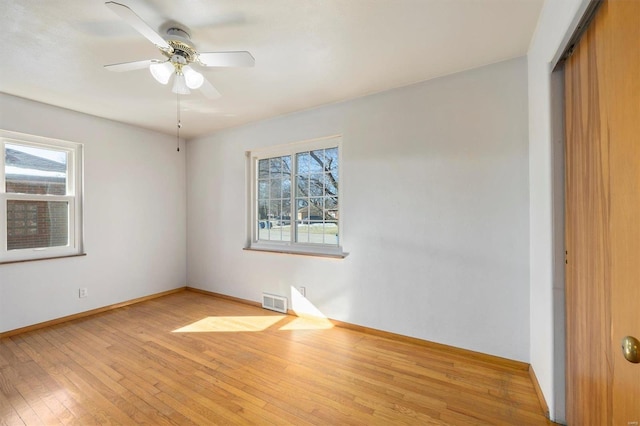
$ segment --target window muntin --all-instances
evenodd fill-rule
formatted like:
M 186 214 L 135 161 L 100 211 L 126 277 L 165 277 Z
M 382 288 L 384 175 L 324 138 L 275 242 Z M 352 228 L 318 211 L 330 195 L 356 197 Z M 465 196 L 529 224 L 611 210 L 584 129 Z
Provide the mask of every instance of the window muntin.
M 81 253 L 81 201 L 79 189 L 81 188 L 81 145 L 0 130 L 0 262 L 63 256 Z
M 305 252 L 323 254 L 342 254 L 339 236 L 340 225 L 339 190 L 339 137 L 325 139 L 291 145 L 252 153 L 253 196 L 252 201 L 252 230 L 251 247 L 265 250 Z

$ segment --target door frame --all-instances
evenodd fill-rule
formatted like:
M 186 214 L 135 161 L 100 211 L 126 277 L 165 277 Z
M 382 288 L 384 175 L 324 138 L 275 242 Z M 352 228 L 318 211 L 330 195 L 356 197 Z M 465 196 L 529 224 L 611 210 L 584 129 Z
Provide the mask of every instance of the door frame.
M 553 421 L 566 423 L 566 335 L 565 260 L 566 247 L 565 242 L 565 134 L 564 67 L 562 66 L 552 72 L 550 78 L 551 138 L 552 194 L 552 275 L 553 341 L 554 352 L 553 357 L 553 370 L 554 405 L 555 411 Z
M 550 413 L 554 421 L 566 424 L 566 336 L 565 259 L 566 254 L 565 235 L 565 105 L 564 62 L 573 52 L 575 46 L 590 24 L 603 0 L 583 0 L 580 5 L 571 24 L 565 34 L 554 57 L 550 63 L 550 100 L 551 124 L 550 128 L 552 145 L 550 150 L 551 160 L 551 174 L 552 259 L 552 283 L 553 331 L 553 381 L 554 413 Z

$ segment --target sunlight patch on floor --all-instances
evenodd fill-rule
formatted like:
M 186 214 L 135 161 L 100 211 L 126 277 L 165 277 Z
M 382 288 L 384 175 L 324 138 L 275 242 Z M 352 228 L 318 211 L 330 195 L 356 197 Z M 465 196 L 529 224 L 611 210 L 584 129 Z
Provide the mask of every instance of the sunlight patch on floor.
M 333 328 L 333 323 L 316 307 L 294 287 L 291 287 L 291 307 L 297 316 L 289 315 L 230 316 L 209 316 L 177 329 L 172 333 L 192 333 L 255 332 L 264 331 L 271 328 L 283 331 L 312 330 L 323 330 Z
M 298 317 L 294 317 L 294 319 L 278 329 L 283 331 L 302 330 L 317 330 L 328 329 L 333 328 L 334 325 L 326 318 L 316 318 Z
M 306 330 L 319 330 L 332 328 L 333 324 L 327 318 L 307 317 L 297 317 L 289 315 L 267 315 L 263 316 L 209 316 L 183 327 L 173 330 L 173 333 L 208 333 L 223 332 L 256 332 L 263 331 L 282 323 L 282 325 L 276 329 L 283 331 Z
M 220 332 L 252 332 L 263 331 L 281 321 L 287 317 L 284 315 L 270 315 L 266 316 L 209 316 L 186 326 L 180 328 L 173 331 L 175 333 Z

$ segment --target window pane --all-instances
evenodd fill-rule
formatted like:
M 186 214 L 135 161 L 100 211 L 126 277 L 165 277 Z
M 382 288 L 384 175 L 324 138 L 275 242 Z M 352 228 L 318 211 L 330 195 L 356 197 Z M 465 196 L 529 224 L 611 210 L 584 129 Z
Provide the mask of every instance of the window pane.
M 326 197 L 325 200 L 325 210 L 329 212 L 332 211 L 336 211 L 337 213 L 338 207 L 338 201 L 337 197 Z M 337 216 L 332 216 L 332 218 L 336 218 L 337 220 Z
M 268 216 L 268 201 L 264 200 L 260 200 L 258 203 L 258 218 L 261 220 L 266 220 Z
M 272 220 L 276 220 L 279 218 L 281 210 L 281 200 L 277 200 L 273 201 L 274 200 L 270 201 L 269 215 L 269 219 Z
M 310 172 L 320 172 L 324 171 L 324 150 L 310 151 Z
M 337 197 L 326 197 L 325 200 L 325 226 L 324 230 L 325 236 L 325 243 L 339 245 L 339 218 L 338 201 Z
M 303 152 L 305 153 L 300 153 L 296 154 L 297 168 L 297 174 L 307 174 L 309 171 L 309 167 L 310 157 L 308 152 Z
M 282 164 L 281 157 L 275 157 L 277 158 L 272 158 L 269 160 L 270 164 L 270 172 L 272 177 L 278 176 L 279 177 L 281 173 L 282 168 L 281 165 Z
M 271 183 L 270 188 L 270 198 L 273 199 L 278 199 L 282 198 L 282 183 L 280 178 L 270 179 Z
M 6 183 L 5 188 L 7 193 L 66 195 L 67 177 L 67 153 L 63 151 L 10 144 L 5 144 L 5 175 Z
M 308 199 L 304 198 L 300 199 L 300 198 L 296 200 L 296 218 L 295 218 L 297 222 L 301 222 L 309 216 L 309 204 Z
M 323 220 L 323 198 L 311 198 L 309 208 L 309 216 L 307 222 L 310 223 L 318 222 Z
M 297 215 L 299 216 L 298 219 L 301 219 L 302 217 L 300 215 L 302 211 L 303 208 L 308 206 L 308 200 L 306 199 L 297 199 L 297 205 L 299 214 Z
M 336 147 L 337 148 L 326 149 L 325 152 L 325 170 L 336 171 L 338 170 L 338 148 Z
M 283 216 L 285 215 L 283 203 L 280 201 L 272 201 L 271 226 L 270 240 L 275 241 L 280 241 L 284 240 L 282 233 L 282 224 Z
M 282 158 L 282 173 L 287 176 L 291 176 L 291 157 L 289 156 L 280 157 Z
M 324 244 L 339 245 L 339 237 L 338 232 L 339 230 L 337 222 L 333 221 L 325 222 L 323 231 L 324 235 Z
M 258 222 L 257 226 L 258 234 L 258 239 L 265 240 L 269 240 L 269 226 L 270 224 L 268 220 L 269 208 L 269 202 L 266 200 L 258 200 Z
M 291 181 L 289 177 L 286 177 L 282 179 L 282 198 L 286 199 L 290 199 L 291 195 Z
M 262 159 L 264 160 L 259 160 L 258 165 L 258 177 L 261 178 L 268 178 L 269 176 L 269 160 L 267 159 Z
M 269 181 L 267 180 L 259 180 L 258 183 L 258 199 L 263 200 L 268 198 L 269 190 Z
M 258 239 L 263 240 L 269 240 L 271 224 L 269 220 L 269 210 L 270 204 L 268 200 L 258 200 L 258 221 L 257 225 L 258 235 Z
M 274 201 L 272 200 L 259 200 L 258 218 L 259 218 L 257 226 L 259 240 L 281 240 L 280 231 L 279 229 L 274 229 L 274 225 L 276 222 L 281 210 L 281 200 Z
M 297 176 L 297 188 L 296 195 L 299 196 L 303 196 L 305 197 L 309 195 L 309 180 L 307 176 Z
M 270 235 L 269 240 L 272 241 L 282 241 L 283 239 L 282 234 L 282 230 L 281 226 L 277 225 L 277 221 L 272 221 L 271 224 Z
M 325 195 L 332 195 L 337 196 L 338 192 L 338 184 L 337 173 L 326 173 L 324 176 L 325 191 Z
M 266 220 L 259 220 L 257 225 L 258 233 L 258 239 L 261 240 L 269 240 L 270 230 L 270 222 Z
M 308 243 L 309 241 L 308 226 L 298 224 L 297 227 L 296 242 L 301 243 Z
M 320 196 L 324 195 L 324 182 L 325 178 L 324 174 L 311 174 L 309 181 L 310 186 L 309 189 L 309 195 L 314 196 Z
M 295 223 L 295 241 L 304 243 L 308 242 L 308 226 L 303 223 L 308 218 L 309 214 L 309 204 L 308 199 L 305 198 L 301 199 L 296 199 L 296 213 L 297 217 Z
M 65 201 L 33 201 L 7 200 L 7 250 L 68 246 L 69 240 L 68 230 L 69 214 L 69 203 Z
M 283 200 L 282 205 L 282 209 L 281 224 L 282 226 L 286 226 L 290 225 L 291 219 L 291 201 L 289 200 Z

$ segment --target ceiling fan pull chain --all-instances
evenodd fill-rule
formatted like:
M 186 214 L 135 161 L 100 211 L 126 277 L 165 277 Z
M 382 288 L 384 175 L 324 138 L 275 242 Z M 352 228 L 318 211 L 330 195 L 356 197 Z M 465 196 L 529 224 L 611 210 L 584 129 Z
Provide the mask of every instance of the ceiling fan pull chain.
M 180 130 L 181 126 L 180 111 L 180 94 L 176 92 L 177 102 L 177 152 L 181 151 L 180 150 Z

